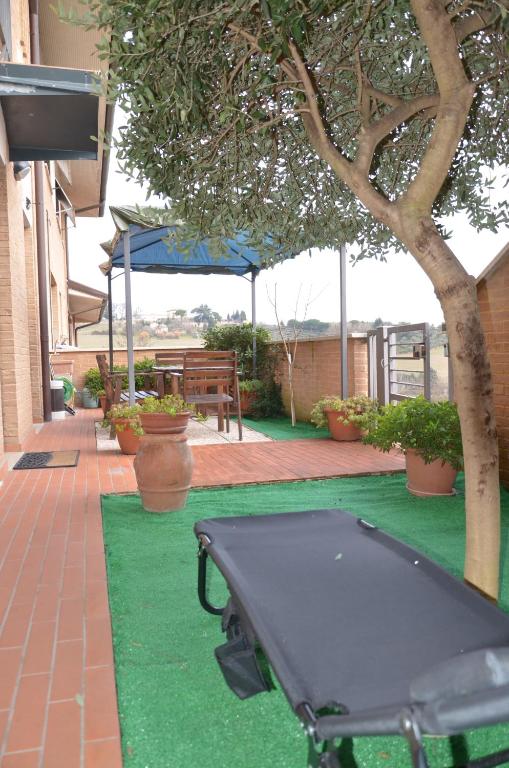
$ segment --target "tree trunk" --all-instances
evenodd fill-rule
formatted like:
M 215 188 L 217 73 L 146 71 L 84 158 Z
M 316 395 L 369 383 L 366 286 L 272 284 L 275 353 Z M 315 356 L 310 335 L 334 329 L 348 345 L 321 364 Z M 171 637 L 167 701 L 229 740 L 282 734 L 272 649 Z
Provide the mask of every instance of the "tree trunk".
M 500 533 L 500 499 L 498 449 L 491 373 L 484 335 L 481 324 L 475 281 L 466 271 L 439 234 L 431 218 L 417 218 L 403 214 L 394 229 L 432 281 L 444 313 L 452 358 L 455 396 L 460 418 L 464 453 L 466 494 L 466 529 L 465 580 L 493 599 L 498 599 L 499 581 Z
M 288 373 L 289 383 L 290 402 L 291 418 L 292 427 L 296 427 L 296 423 L 295 404 L 294 397 L 293 374 L 293 368 L 294 360 L 290 352 L 287 352 Z

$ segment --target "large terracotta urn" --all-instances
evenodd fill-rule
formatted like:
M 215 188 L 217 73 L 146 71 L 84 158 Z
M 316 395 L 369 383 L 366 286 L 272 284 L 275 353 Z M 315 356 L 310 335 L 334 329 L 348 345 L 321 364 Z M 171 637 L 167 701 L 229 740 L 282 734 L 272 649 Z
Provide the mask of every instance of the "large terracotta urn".
M 453 495 L 455 492 L 453 487 L 457 474 L 457 470 L 448 463 L 438 459 L 428 464 L 425 463 L 423 458 L 413 449 L 407 449 L 405 454 L 407 478 L 407 488 L 410 493 L 417 496 Z
M 360 440 L 362 434 L 360 428 L 353 424 L 349 423 L 343 423 L 338 417 L 344 418 L 340 411 L 329 409 L 324 409 L 328 422 L 329 431 L 332 439 L 339 441 L 355 441 Z
M 143 506 L 146 511 L 157 513 L 176 511 L 182 509 L 185 505 L 190 487 L 193 468 L 193 459 L 191 450 L 187 443 L 187 438 L 185 434 L 146 434 L 141 437 L 140 444 L 134 460 L 134 468 Z
M 115 427 L 116 436 L 122 453 L 128 455 L 132 455 L 136 454 L 139 446 L 140 436 L 133 431 L 133 427 L 136 423 L 136 420 L 124 418 L 114 418 L 112 421 Z

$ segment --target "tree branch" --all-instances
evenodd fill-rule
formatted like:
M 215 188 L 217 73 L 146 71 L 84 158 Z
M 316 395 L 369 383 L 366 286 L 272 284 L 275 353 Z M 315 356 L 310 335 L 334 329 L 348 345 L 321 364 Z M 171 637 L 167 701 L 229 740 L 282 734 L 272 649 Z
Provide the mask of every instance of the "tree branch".
M 419 113 L 439 106 L 439 95 L 425 95 L 405 102 L 399 99 L 400 105 L 366 128 L 362 128 L 358 136 L 359 145 L 356 159 L 354 163 L 364 174 L 368 174 L 377 145 L 395 129 Z
M 348 177 L 351 173 L 348 161 L 341 155 L 328 136 L 318 104 L 316 89 L 305 64 L 293 42 L 289 41 L 289 47 L 295 64 L 295 68 L 304 88 L 307 104 L 309 108 L 309 113 L 303 115 L 303 121 L 312 142 L 321 157 L 329 162 L 334 161 Z
M 246 30 L 231 22 L 228 27 L 231 31 L 250 42 L 252 47 L 259 53 L 263 53 L 257 38 Z M 299 79 L 295 69 L 288 60 L 283 57 L 282 56 L 278 62 L 290 79 L 295 81 Z
M 495 3 L 489 3 L 487 8 L 477 9 L 471 9 L 475 12 L 468 17 L 464 17 L 453 24 L 457 42 L 460 43 L 472 34 L 481 30 L 491 25 L 499 17 L 500 12 Z
M 367 93 L 375 99 L 382 102 L 394 107 L 398 107 L 404 104 L 404 100 L 401 98 L 392 94 L 388 94 L 373 87 L 369 81 L 365 80 L 365 84 L 364 87 Z
M 434 202 L 446 178 L 464 129 L 473 98 L 475 87 L 468 79 L 459 52 L 453 22 L 445 9 L 441 0 L 411 0 L 411 6 L 427 48 L 440 95 L 434 129 L 421 163 L 420 168 L 407 190 L 396 204 L 400 210 L 404 209 L 406 214 L 409 206 L 418 214 L 425 215 L 430 213 Z

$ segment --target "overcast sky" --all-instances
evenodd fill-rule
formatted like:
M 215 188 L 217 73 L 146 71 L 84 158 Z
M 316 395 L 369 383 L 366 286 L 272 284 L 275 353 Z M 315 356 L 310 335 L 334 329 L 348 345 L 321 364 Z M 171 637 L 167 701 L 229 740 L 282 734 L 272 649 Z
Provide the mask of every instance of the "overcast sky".
M 367 259 L 357 264 L 347 266 L 347 318 L 371 321 L 378 317 L 394 322 L 443 322 L 442 313 L 430 282 L 409 253 L 392 253 L 385 263 Z M 257 318 L 259 322 L 274 323 L 274 311 L 268 296 L 272 296 L 277 284 L 278 312 L 284 322 L 295 316 L 302 320 L 305 302 L 311 297 L 306 316 L 326 321 L 339 321 L 339 254 L 333 251 L 312 250 L 311 257 L 307 252 L 261 273 L 257 281 Z M 251 285 L 245 278 L 229 276 L 144 275 L 135 273 L 132 278 L 133 307 L 140 307 L 144 313 L 165 314 L 166 310 L 182 308 L 188 311 L 205 303 L 224 317 L 235 310 L 244 310 L 250 320 L 251 306 Z M 70 278 L 105 291 L 107 287 L 106 280 L 97 266 L 107 258 L 99 244 L 113 237 L 114 227 L 108 208 L 102 219 L 77 218 L 76 227 L 69 230 L 70 258 Z M 508 230 L 504 229 L 495 234 L 488 232 L 478 233 L 470 227 L 464 217 L 458 216 L 447 222 L 447 228 L 453 232 L 450 246 L 469 272 L 476 277 L 508 241 Z M 146 194 L 140 186 L 120 172 L 113 154 L 110 163 L 106 205 L 146 205 Z M 114 303 L 123 303 L 123 277 L 119 277 L 112 282 Z M 299 293 L 302 298 L 296 315 L 295 308 Z

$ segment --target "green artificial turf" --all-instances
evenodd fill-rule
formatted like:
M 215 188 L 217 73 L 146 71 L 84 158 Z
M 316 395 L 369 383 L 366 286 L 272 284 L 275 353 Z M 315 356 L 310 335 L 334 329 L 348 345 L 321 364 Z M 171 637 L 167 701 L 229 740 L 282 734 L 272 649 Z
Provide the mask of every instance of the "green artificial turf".
M 246 426 L 251 428 L 266 435 L 274 440 L 283 440 L 321 438 L 329 438 L 330 434 L 328 428 L 318 428 L 308 422 L 297 422 L 293 428 L 289 417 L 274 417 L 259 419 L 255 419 L 243 417 L 242 421 Z
M 184 511 L 158 516 L 143 512 L 138 495 L 104 496 L 102 501 L 124 764 L 128 768 L 306 768 L 306 738 L 280 689 L 242 702 L 226 686 L 214 659 L 213 648 L 223 642 L 219 618 L 203 612 L 196 595 L 196 541 L 192 531 L 194 522 L 205 517 L 340 507 L 371 521 L 429 555 L 459 577 L 462 573 L 464 545 L 464 495 L 462 481 L 458 481 L 459 494 L 452 498 L 420 499 L 407 494 L 404 475 L 393 475 L 192 491 Z M 403 768 L 410 765 L 406 744 L 400 736 L 355 739 L 355 763 L 345 761 L 344 768 Z M 472 758 L 509 746 L 509 727 L 497 726 L 466 735 Z M 509 609 L 509 568 L 507 548 L 509 529 L 509 494 L 503 491 L 503 608 Z M 427 738 L 427 745 L 431 768 L 453 765 L 449 739 Z M 211 600 L 219 602 L 225 597 L 222 577 L 211 568 Z

